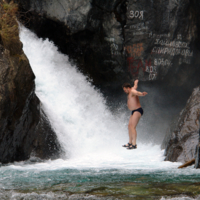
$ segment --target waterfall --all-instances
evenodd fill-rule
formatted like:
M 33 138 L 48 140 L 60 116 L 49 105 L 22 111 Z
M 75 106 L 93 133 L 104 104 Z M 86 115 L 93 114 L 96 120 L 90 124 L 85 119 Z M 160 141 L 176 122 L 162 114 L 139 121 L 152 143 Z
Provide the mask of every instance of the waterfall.
M 128 142 L 128 129 L 127 127 L 129 116 L 122 112 L 114 115 L 107 107 L 105 100 L 101 93 L 97 90 L 92 85 L 83 74 L 79 72 L 75 65 L 70 63 L 67 56 L 60 53 L 55 45 L 47 39 L 46 40 L 40 39 L 28 29 L 21 27 L 20 36 L 23 45 L 23 49 L 29 60 L 32 68 L 36 77 L 36 93 L 42 102 L 42 106 L 45 111 L 58 138 L 64 150 L 65 154 L 64 160 L 68 160 L 68 166 L 70 162 L 77 163 L 73 165 L 88 166 L 127 167 L 134 166 L 139 169 L 145 167 L 159 167 L 159 165 L 168 165 L 167 163 L 163 164 L 164 156 L 158 145 L 148 144 L 144 144 L 139 140 L 138 145 L 138 149 L 134 150 L 128 150 L 121 146 Z M 138 130 L 138 138 L 140 137 L 140 130 Z

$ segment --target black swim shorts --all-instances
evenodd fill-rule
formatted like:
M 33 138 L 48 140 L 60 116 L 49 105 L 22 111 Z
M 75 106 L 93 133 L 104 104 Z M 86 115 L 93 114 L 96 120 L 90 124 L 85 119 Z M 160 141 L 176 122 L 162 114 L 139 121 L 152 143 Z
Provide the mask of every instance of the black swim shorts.
M 132 116 L 135 111 L 136 113 L 136 111 L 141 113 L 142 116 L 143 114 L 143 109 L 141 107 L 137 109 L 132 111 Z

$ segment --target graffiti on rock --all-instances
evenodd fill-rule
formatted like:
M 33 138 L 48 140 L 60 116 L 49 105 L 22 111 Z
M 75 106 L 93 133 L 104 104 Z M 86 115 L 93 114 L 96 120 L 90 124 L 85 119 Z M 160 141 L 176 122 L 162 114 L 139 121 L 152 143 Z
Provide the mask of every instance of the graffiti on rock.
M 152 32 L 150 32 L 149 35 L 150 38 L 160 38 L 165 37 L 170 38 L 171 34 L 170 36 L 170 33 L 162 34 L 156 34 Z
M 130 46 L 125 47 L 125 48 L 128 53 L 130 57 L 135 57 L 133 58 L 137 57 L 140 57 L 141 56 L 143 51 L 144 51 L 143 44 L 143 43 L 136 43 L 138 44 L 134 44 Z
M 137 18 L 141 20 L 143 20 L 144 16 L 144 11 L 138 11 L 130 10 L 129 14 L 129 18 L 132 19 Z
M 189 58 L 180 58 L 179 61 L 179 65 L 184 64 L 191 64 L 191 59 Z
M 143 23 L 139 23 L 131 25 L 130 25 L 129 29 L 133 29 L 142 30 L 148 30 L 149 29 L 148 26 L 149 23 L 147 22 L 141 22 Z
M 163 39 L 163 37 L 170 37 L 170 34 L 164 34 L 158 35 L 150 33 L 152 34 L 148 35 L 154 38 L 156 37 L 154 45 L 157 45 L 153 47 L 152 52 L 154 54 L 161 54 L 173 56 L 177 56 L 192 57 L 193 55 L 193 51 L 190 50 L 189 43 L 187 42 L 182 41 L 182 35 L 180 34 L 178 34 L 176 39 L 171 41 L 171 40 L 167 38 L 168 39 Z
M 154 61 L 154 65 L 157 66 L 171 66 L 172 64 L 170 60 L 162 58 L 155 58 Z
M 157 74 L 157 68 L 156 66 L 152 66 L 151 63 L 151 59 L 147 60 L 145 60 L 145 64 L 144 65 L 141 59 L 134 59 L 134 57 L 129 57 L 127 58 L 128 64 L 128 70 L 131 74 L 134 77 L 138 77 L 139 72 L 141 69 L 144 73 L 145 72 L 149 73 L 149 80 L 156 80 Z
M 188 57 L 192 57 L 193 55 L 193 51 L 191 51 L 188 49 L 173 48 L 163 47 L 155 47 L 152 49 L 152 53 L 157 54 L 167 54 L 171 56 L 182 55 L 180 56 Z

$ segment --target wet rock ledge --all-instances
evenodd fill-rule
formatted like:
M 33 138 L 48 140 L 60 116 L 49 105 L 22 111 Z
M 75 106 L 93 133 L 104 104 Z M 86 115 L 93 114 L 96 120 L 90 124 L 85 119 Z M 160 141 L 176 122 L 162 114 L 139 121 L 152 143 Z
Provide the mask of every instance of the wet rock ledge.
M 29 159 L 31 155 L 43 159 L 56 158 L 60 153 L 60 146 L 57 140 L 57 138 L 49 123 L 47 118 L 41 108 L 39 100 L 35 94 L 35 85 L 34 81 L 35 77 L 33 73 L 28 60 L 22 49 L 22 44 L 19 39 L 18 25 L 15 19 L 15 15 L 17 11 L 17 8 L 15 4 L 7 4 L 0 0 L 1 7 L 0 8 L 0 16 L 1 20 L 0 23 L 0 163 L 7 163 L 15 161 L 20 161 Z

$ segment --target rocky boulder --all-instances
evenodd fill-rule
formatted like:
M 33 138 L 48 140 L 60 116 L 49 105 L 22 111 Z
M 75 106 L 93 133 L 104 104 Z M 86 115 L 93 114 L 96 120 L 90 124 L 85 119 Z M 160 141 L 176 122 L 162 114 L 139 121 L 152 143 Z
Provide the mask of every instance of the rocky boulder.
M 31 0 L 29 1 L 17 0 L 21 9 L 21 21 L 29 28 L 38 34 L 39 37 L 48 38 L 54 41 L 61 51 L 69 56 L 76 64 L 83 73 L 87 74 L 96 85 L 99 85 L 103 83 L 110 84 L 109 82 L 113 82 L 117 83 L 120 78 L 125 76 L 124 70 L 122 69 L 125 64 L 124 54 L 118 53 L 123 51 L 123 30 L 121 22 L 118 21 L 117 16 L 121 19 L 121 12 L 123 16 L 123 21 L 125 18 L 125 12 L 120 11 L 125 7 L 125 2 L 120 0 L 108 1 L 105 0 L 101 1 L 96 0 L 92 1 L 81 0 L 76 3 L 69 3 L 72 2 L 68 0 L 62 2 L 63 9 L 67 11 L 60 12 L 60 3 L 55 3 L 58 1 L 52 1 L 47 4 L 46 1 L 37 1 Z
M 199 128 L 200 106 L 200 86 L 196 88 L 195 88 L 187 103 L 185 107 L 181 112 L 178 120 L 172 128 L 174 130 L 172 130 L 167 133 L 162 145 L 162 148 L 165 148 L 165 156 L 166 156 L 165 160 L 175 162 L 175 161 L 182 162 L 186 162 L 196 158 L 197 153 L 199 144 Z
M 76 33 L 76 32 L 84 30 L 86 28 L 87 22 L 88 14 L 91 8 L 91 5 L 90 0 L 78 0 L 74 1 L 68 0 L 58 0 L 60 1 L 55 0 L 45 1 L 37 0 L 33 1 L 32 0 L 28 1 L 22 1 L 23 7 L 28 10 L 33 10 L 42 15 L 46 15 L 49 18 L 58 22 L 63 22 L 70 29 L 71 33 Z
M 196 152 L 195 161 L 195 168 L 200 168 L 200 142 L 199 142 L 196 148 Z M 200 133 L 199 132 L 199 134 L 200 134 Z
M 22 44 L 19 39 L 18 25 L 15 19 L 16 8 L 16 4 L 10 4 L 0 1 L 1 5 L 0 15 L 1 19 L 0 26 L 0 163 L 6 163 L 16 161 L 20 161 L 28 159 L 33 155 L 42 159 L 55 158 L 60 154 L 60 146 L 57 140 L 57 138 L 41 108 L 41 104 L 35 93 L 35 85 L 34 81 L 35 77 L 33 73 L 28 60 L 22 49 Z

